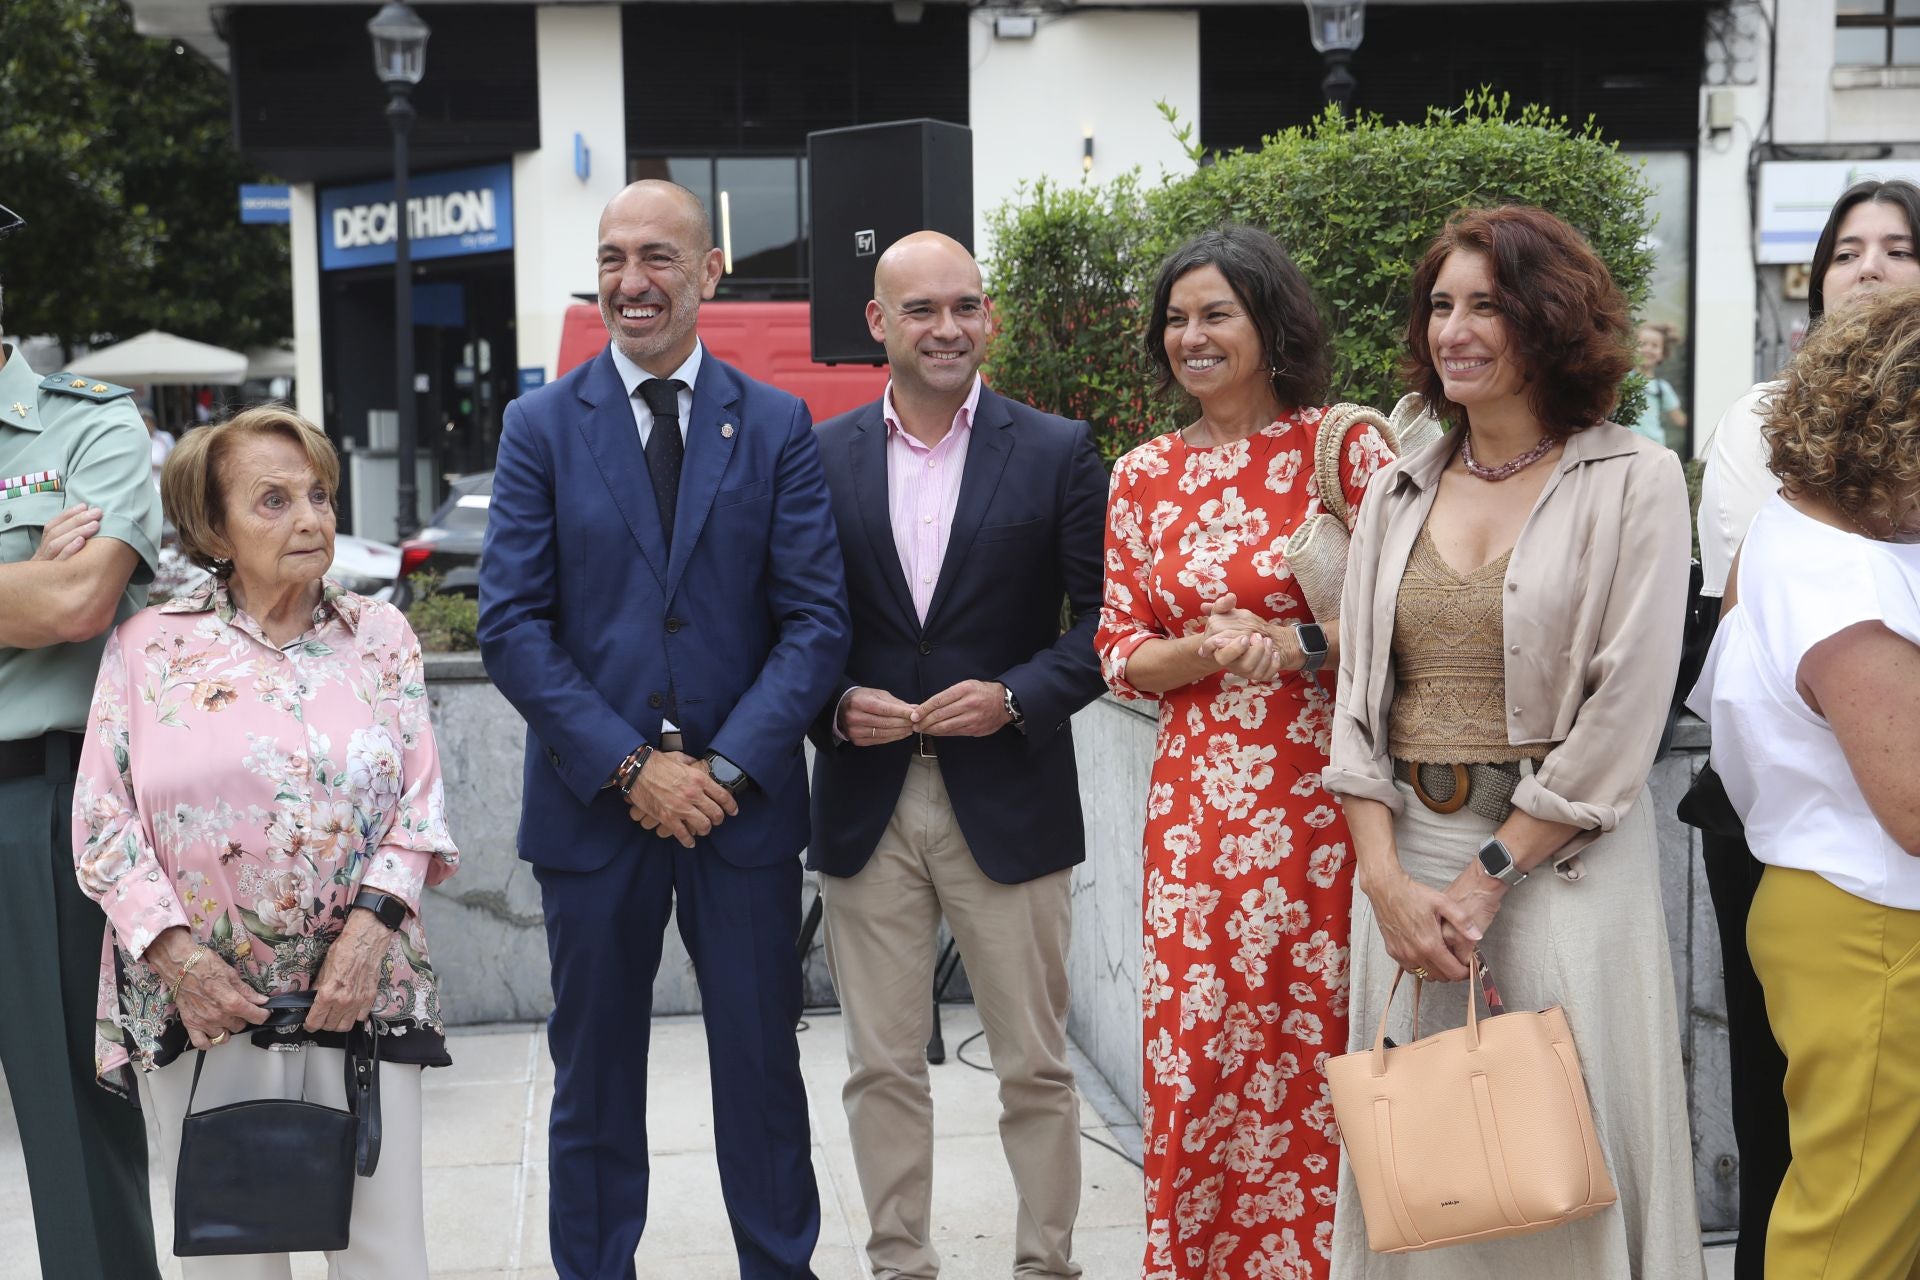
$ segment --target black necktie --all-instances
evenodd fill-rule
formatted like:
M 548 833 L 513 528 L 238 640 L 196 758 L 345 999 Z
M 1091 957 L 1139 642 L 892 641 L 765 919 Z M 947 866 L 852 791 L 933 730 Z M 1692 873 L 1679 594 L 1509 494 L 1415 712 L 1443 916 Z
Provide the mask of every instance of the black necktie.
M 646 458 L 667 545 L 671 546 L 684 449 L 680 426 L 678 393 L 686 385 L 679 380 L 654 378 L 640 382 L 638 392 L 652 413 L 653 423 L 645 450 Z

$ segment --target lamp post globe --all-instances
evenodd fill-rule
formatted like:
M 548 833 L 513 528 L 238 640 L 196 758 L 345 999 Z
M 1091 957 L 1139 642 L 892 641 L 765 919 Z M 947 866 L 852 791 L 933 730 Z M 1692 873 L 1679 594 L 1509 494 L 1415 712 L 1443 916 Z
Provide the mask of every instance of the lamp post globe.
M 375 70 L 390 94 L 386 114 L 393 136 L 395 253 L 396 467 L 397 473 L 396 540 L 405 540 L 418 531 L 419 521 L 416 472 L 417 432 L 408 178 L 408 137 L 415 115 L 409 94 L 424 76 L 425 48 L 431 29 L 408 5 L 396 1 L 385 4 L 366 26 L 372 39 Z
M 1343 112 L 1350 112 L 1357 82 L 1350 69 L 1351 57 L 1361 45 L 1364 33 L 1365 0 L 1306 0 L 1311 40 L 1316 50 L 1323 56 L 1328 71 L 1322 83 L 1326 101 L 1339 105 Z

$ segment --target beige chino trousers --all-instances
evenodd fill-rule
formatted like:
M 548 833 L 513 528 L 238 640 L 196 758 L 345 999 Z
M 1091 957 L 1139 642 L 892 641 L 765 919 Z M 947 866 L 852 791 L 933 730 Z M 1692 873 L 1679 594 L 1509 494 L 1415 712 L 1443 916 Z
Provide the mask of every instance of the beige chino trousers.
M 943 912 L 957 941 L 999 1085 L 1001 1139 L 1017 1194 L 1013 1275 L 1022 1279 L 1079 1277 L 1071 1246 L 1081 1187 L 1079 1103 L 1066 1053 L 1067 953 L 1070 931 L 1070 871 L 1064 870 L 1019 884 L 999 884 L 981 872 L 958 825 L 936 760 L 914 758 L 894 814 L 870 861 L 853 877 L 821 876 L 828 963 L 841 1004 L 851 1075 L 843 1091 L 855 1163 L 871 1228 L 867 1248 L 876 1280 L 935 1280 L 940 1262 L 929 1231 L 933 1177 L 933 1108 L 925 1048 L 931 1034 L 934 945 Z
M 422 1154 L 421 1066 L 382 1062 L 379 1069 L 382 1135 L 380 1158 L 373 1177 L 356 1178 L 348 1249 L 327 1254 L 329 1280 L 422 1280 L 429 1275 L 425 1236 Z M 235 1037 L 210 1050 L 193 1105 L 195 1113 L 247 1099 L 301 1097 L 336 1108 L 346 1107 L 344 1050 L 308 1045 L 295 1053 L 256 1048 L 249 1037 Z M 160 1135 L 149 1157 L 163 1169 L 172 1192 L 197 1053 L 190 1050 L 153 1073 L 138 1073 L 143 1105 L 153 1117 Z M 291 1259 L 286 1253 L 179 1258 L 183 1280 L 291 1280 Z M 163 1227 L 157 1245 L 162 1258 L 172 1254 L 171 1227 Z M 274 1196 L 274 1187 L 260 1187 L 260 1196 Z

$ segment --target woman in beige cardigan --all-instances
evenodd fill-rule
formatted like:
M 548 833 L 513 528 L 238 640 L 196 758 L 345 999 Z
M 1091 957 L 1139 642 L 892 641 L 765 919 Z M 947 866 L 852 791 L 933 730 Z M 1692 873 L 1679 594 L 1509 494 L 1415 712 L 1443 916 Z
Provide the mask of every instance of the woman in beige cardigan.
M 1458 982 L 1478 945 L 1513 1008 L 1565 1007 L 1576 1035 L 1619 1203 L 1597 1216 L 1546 1233 L 1411 1254 L 1372 1255 L 1351 1174 L 1343 1175 L 1334 1236 L 1334 1277 L 1581 1277 L 1652 1280 L 1702 1275 L 1684 1081 L 1658 879 L 1658 849 L 1646 784 L 1678 668 L 1689 561 L 1688 502 L 1676 455 L 1605 419 L 1630 364 L 1627 304 L 1597 256 L 1567 224 L 1537 208 L 1505 207 L 1457 213 L 1415 272 L 1407 367 L 1415 387 L 1453 429 L 1375 477 L 1355 528 L 1342 616 L 1344 640 L 1327 788 L 1342 794 L 1358 861 L 1353 919 L 1351 1048 L 1371 1045 L 1396 968 L 1433 981 Z M 1465 1021 L 1464 991 L 1427 1000 L 1422 1034 Z M 1400 1043 L 1411 1039 L 1410 1002 L 1402 1000 L 1388 1031 Z

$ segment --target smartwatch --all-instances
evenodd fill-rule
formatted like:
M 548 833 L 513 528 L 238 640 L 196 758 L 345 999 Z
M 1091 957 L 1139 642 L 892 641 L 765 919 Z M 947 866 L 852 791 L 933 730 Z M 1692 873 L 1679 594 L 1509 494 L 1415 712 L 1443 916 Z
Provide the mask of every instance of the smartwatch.
M 1489 837 L 1480 847 L 1477 854 L 1478 864 L 1485 874 L 1509 886 L 1517 886 L 1527 879 L 1527 874 L 1519 869 L 1510 851 L 1498 837 Z
M 1004 701 L 1004 710 L 1012 726 L 1017 730 L 1024 732 L 1024 718 L 1012 689 L 1003 683 Z
M 703 759 L 714 780 L 731 795 L 738 796 L 751 785 L 751 780 L 745 772 L 725 757 L 715 752 L 709 752 Z
M 353 900 L 351 909 L 363 909 L 372 913 L 383 925 L 391 930 L 397 930 L 404 922 L 410 910 L 402 899 L 392 894 L 372 889 L 361 889 Z
M 1330 649 L 1324 628 L 1316 622 L 1295 624 L 1293 630 L 1304 655 L 1304 662 L 1300 670 L 1301 674 L 1312 674 L 1321 669 L 1327 659 Z

